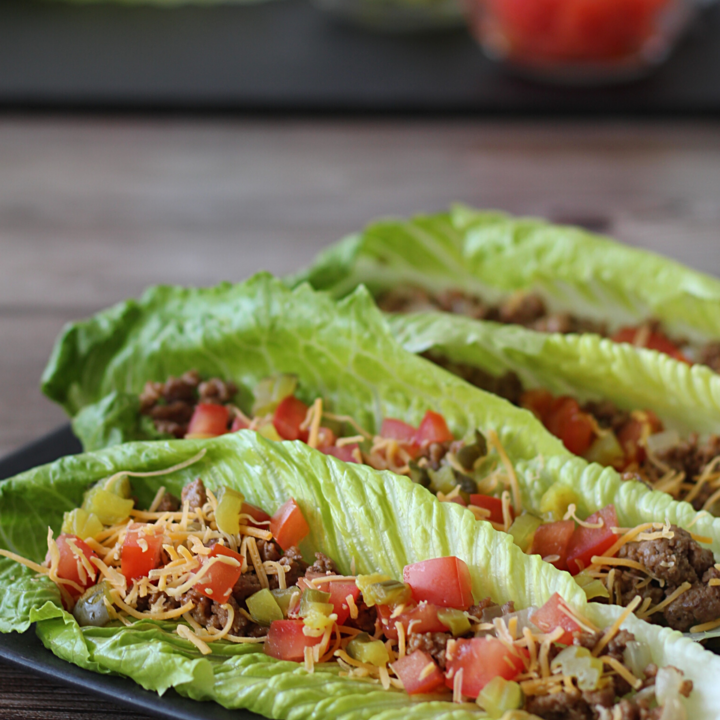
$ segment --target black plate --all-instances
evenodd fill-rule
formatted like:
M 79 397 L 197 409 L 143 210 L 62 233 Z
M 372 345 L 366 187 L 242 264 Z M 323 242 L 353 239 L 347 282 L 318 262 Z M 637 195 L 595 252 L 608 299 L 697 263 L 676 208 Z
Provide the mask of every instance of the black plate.
M 619 87 L 572 89 L 545 87 L 507 76 L 483 56 L 465 29 L 426 35 L 400 36 L 377 34 L 338 24 L 303 0 L 283 0 L 254 4 L 190 4 L 169 8 L 130 3 L 61 2 L 34 0 L 0 0 L 0 107 L 15 108 L 211 111 L 217 110 L 311 113 L 440 113 L 620 115 L 720 114 L 720 7 L 712 7 L 701 17 L 668 63 L 648 79 Z
M 143 712 L 172 720 L 259 720 L 259 716 L 248 711 L 236 710 L 230 711 L 213 702 L 202 703 L 184 698 L 171 690 L 161 697 L 155 693 L 144 690 L 131 680 L 122 677 L 96 674 L 82 669 L 58 658 L 45 648 L 32 629 L 23 634 L 14 633 L 0 634 L 0 658 L 44 676 L 76 687 L 81 690 L 93 692 Z M 67 455 L 81 452 L 81 446 L 68 425 L 0 460 L 0 480 Z

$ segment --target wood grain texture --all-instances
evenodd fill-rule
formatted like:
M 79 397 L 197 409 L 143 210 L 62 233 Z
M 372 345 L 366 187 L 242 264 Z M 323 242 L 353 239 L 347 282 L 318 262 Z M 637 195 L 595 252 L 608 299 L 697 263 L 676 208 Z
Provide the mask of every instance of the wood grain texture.
M 431 212 L 455 201 L 575 222 L 609 233 L 626 242 L 669 254 L 705 271 L 720 275 L 720 132 L 717 124 L 666 125 L 354 121 L 216 121 L 6 118 L 0 119 L 0 453 L 5 453 L 50 430 L 65 420 L 62 412 L 40 396 L 37 383 L 55 338 L 65 322 L 85 316 L 159 282 L 208 285 L 223 280 L 241 280 L 261 268 L 283 274 L 311 261 L 316 251 L 379 215 Z M 0 717 L 77 719 L 83 718 L 140 717 L 89 696 L 52 685 L 4 665 L 0 674 Z

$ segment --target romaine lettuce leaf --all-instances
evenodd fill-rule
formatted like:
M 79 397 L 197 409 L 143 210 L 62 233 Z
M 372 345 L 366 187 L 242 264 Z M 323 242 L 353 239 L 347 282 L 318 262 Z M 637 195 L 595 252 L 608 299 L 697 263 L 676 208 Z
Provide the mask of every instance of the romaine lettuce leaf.
M 491 596 L 497 603 L 513 599 L 519 608 L 543 603 L 554 592 L 560 592 L 573 607 L 604 627 L 616 618 L 621 608 L 590 606 L 569 575 L 520 552 L 506 535 L 496 532 L 486 523 L 477 523 L 470 511 L 453 504 L 443 504 L 407 479 L 329 458 L 301 443 L 273 443 L 252 432 L 244 431 L 212 440 L 131 443 L 96 453 L 70 457 L 23 474 L 0 485 L 0 526 L 9 529 L 2 538 L 2 546 L 41 561 L 47 525 L 58 531 L 65 506 L 76 503 L 90 484 L 119 470 L 149 471 L 172 467 L 206 448 L 206 455 L 197 463 L 170 476 L 132 479 L 141 506 L 149 503 L 161 483 L 178 495 L 183 484 L 199 476 L 212 488 L 225 484 L 242 491 L 250 501 L 272 512 L 290 496 L 297 498 L 312 530 L 302 547 L 306 555 L 319 549 L 335 559 L 342 571 L 349 572 L 353 560 L 358 572 L 382 571 L 400 579 L 404 564 L 453 553 L 469 563 L 476 597 Z M 139 622 L 130 627 L 79 628 L 72 617 L 61 610 L 55 597 L 52 614 L 37 618 L 37 631 L 46 646 L 63 658 L 92 670 L 124 674 L 148 689 L 161 692 L 172 686 L 187 697 L 245 708 L 276 718 L 298 717 L 396 720 L 402 717 L 477 718 L 477 709 L 437 702 L 424 702 L 356 680 L 339 677 L 337 667 L 318 666 L 310 676 L 299 665 L 271 660 L 255 647 L 214 644 L 214 654 L 204 657 L 173 632 L 171 623 Z M 720 714 L 720 694 L 715 679 L 720 671 L 720 660 L 678 634 L 630 618 L 626 625 L 650 645 L 654 661 L 679 666 L 696 684 L 687 710 L 693 718 L 712 718 Z M 46 600 L 29 594 L 26 585 L 1 584 L 0 613 L 4 631 L 27 627 L 7 609 L 20 603 L 46 611 Z M 3 558 L 0 573 L 14 566 Z M 63 496 L 63 504 L 44 499 Z
M 519 290 L 534 290 L 544 296 L 552 310 L 568 311 L 581 317 L 610 321 L 611 327 L 635 323 L 650 317 L 659 318 L 671 332 L 698 342 L 720 338 L 720 281 L 648 251 L 632 248 L 577 228 L 554 225 L 542 220 L 512 217 L 498 212 L 485 212 L 455 205 L 448 212 L 402 220 L 377 221 L 322 253 L 310 268 L 287 280 L 290 286 L 307 280 L 317 289 L 328 290 L 340 298 L 364 282 L 374 294 L 404 284 L 414 284 L 435 291 L 454 287 L 495 301 Z
M 483 370 L 496 376 L 511 370 L 519 375 L 525 388 L 542 387 L 556 394 L 569 394 L 583 400 L 609 399 L 623 409 L 651 409 L 658 415 L 666 427 L 676 429 L 681 433 L 720 433 L 720 376 L 701 365 L 690 366 L 661 353 L 612 342 L 595 335 L 571 335 L 538 333 L 519 326 L 474 320 L 463 316 L 431 312 L 408 315 L 395 315 L 388 318 L 397 340 L 413 353 L 430 352 Z
M 479 429 L 496 431 L 512 462 L 517 466 L 524 506 L 537 507 L 542 493 L 555 481 L 581 488 L 581 510 L 589 514 L 613 501 L 623 527 L 668 519 L 685 527 L 697 517 L 692 507 L 633 482 L 622 482 L 615 471 L 594 466 L 574 457 L 528 412 L 474 388 L 431 363 L 404 350 L 364 287 L 338 303 L 304 285 L 292 291 L 265 273 L 242 284 L 203 289 L 160 287 L 148 290 L 140 301 L 132 300 L 67 328 L 58 342 L 44 376 L 43 390 L 75 416 L 74 428 L 88 450 L 107 442 L 142 438 L 143 429 L 133 409 L 146 380 L 164 380 L 195 367 L 202 375 L 231 379 L 239 386 L 239 405 L 248 412 L 254 387 L 261 378 L 278 371 L 298 374 L 300 397 L 310 403 L 319 395 L 332 411 L 351 415 L 365 428 L 377 432 L 383 417 L 397 417 L 417 426 L 428 408 L 442 413 L 457 438 Z M 712 550 L 720 557 L 720 520 L 707 515 L 698 518 L 694 530 L 713 539 Z

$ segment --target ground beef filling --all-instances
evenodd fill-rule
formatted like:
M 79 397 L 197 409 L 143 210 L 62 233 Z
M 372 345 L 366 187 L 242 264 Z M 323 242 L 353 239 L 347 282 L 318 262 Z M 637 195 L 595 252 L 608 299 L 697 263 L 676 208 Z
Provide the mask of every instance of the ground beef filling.
M 610 334 L 606 323 L 577 317 L 569 313 L 553 313 L 549 311 L 543 299 L 535 293 L 519 293 L 498 304 L 487 303 L 477 296 L 457 290 L 449 290 L 434 294 L 418 287 L 406 286 L 387 291 L 377 298 L 378 305 L 383 311 L 393 313 L 408 313 L 430 311 L 440 311 L 463 315 L 476 319 L 519 325 L 541 332 L 568 334 L 573 333 L 592 333 L 606 337 Z M 716 373 L 720 373 L 720 341 L 712 341 L 698 348 L 696 362 L 709 367 Z M 660 321 L 651 319 L 643 324 L 651 332 L 666 334 Z M 687 344 L 687 340 L 683 338 L 668 338 L 677 348 Z
M 183 438 L 187 434 L 188 425 L 197 404 L 201 403 L 226 405 L 230 403 L 237 392 L 237 388 L 233 383 L 214 378 L 203 381 L 197 371 L 191 370 L 178 377 L 170 377 L 165 383 L 148 381 L 140 395 L 140 412 L 151 418 L 157 431 L 178 438 Z
M 716 569 L 712 552 L 695 541 L 687 531 L 672 525 L 670 529 L 672 537 L 628 543 L 619 550 L 618 557 L 638 562 L 646 571 L 630 568 L 615 568 L 613 591 L 624 606 L 629 604 L 636 595 L 650 599 L 648 609 L 661 603 L 685 583 L 691 586 L 663 609 L 649 616 L 648 620 L 686 633 L 692 627 L 720 618 L 720 586 L 709 586 L 709 580 L 720 577 L 720 572 Z
M 449 290 L 434 294 L 417 287 L 400 287 L 386 292 L 377 299 L 378 306 L 385 312 L 405 313 L 435 310 L 468 316 L 477 319 L 493 321 L 508 324 L 518 324 L 540 332 L 579 333 L 594 333 L 607 336 L 607 325 L 604 323 L 576 317 L 568 313 L 553 313 L 549 311 L 543 299 L 535 293 L 519 293 L 498 304 L 487 303 L 478 297 L 458 290 Z

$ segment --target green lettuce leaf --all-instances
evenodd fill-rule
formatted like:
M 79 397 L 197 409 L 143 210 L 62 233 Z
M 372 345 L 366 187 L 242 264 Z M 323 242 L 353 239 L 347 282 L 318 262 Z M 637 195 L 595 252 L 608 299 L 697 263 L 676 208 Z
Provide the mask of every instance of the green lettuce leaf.
M 662 320 L 671 332 L 698 342 L 720 338 L 720 281 L 651 252 L 632 248 L 582 230 L 528 218 L 514 218 L 502 213 L 477 211 L 463 206 L 453 206 L 448 212 L 402 220 L 378 221 L 320 254 L 312 267 L 287 280 L 290 285 L 305 281 L 340 298 L 364 282 L 374 294 L 405 284 L 415 284 L 433 291 L 455 288 L 495 301 L 519 290 L 533 290 L 544 296 L 551 309 L 609 322 L 612 327 L 634 323 L 653 317 Z
M 573 456 L 528 412 L 472 387 L 431 363 L 406 351 L 396 340 L 397 329 L 390 328 L 364 287 L 338 303 L 305 285 L 292 290 L 264 273 L 242 284 L 203 289 L 163 287 L 149 289 L 140 301 L 129 301 L 67 328 L 58 342 L 42 381 L 45 392 L 76 416 L 73 426 L 88 450 L 107 442 L 143 438 L 141 424 L 132 409 L 146 380 L 164 380 L 194 367 L 203 375 L 233 380 L 239 387 L 239 406 L 249 412 L 253 390 L 259 380 L 274 372 L 295 372 L 299 377 L 299 395 L 308 403 L 320 396 L 331 411 L 351 415 L 366 429 L 377 432 L 383 417 L 396 417 L 417 426 L 428 408 L 443 414 L 456 437 L 464 437 L 476 429 L 496 431 L 512 462 L 516 465 L 524 506 L 537 508 L 542 493 L 556 481 L 582 489 L 581 510 L 589 514 L 613 501 L 623 526 L 668 519 L 686 528 L 698 515 L 689 504 L 675 502 L 666 494 L 649 491 L 643 484 L 622 482 L 614 470 L 592 466 Z M 712 539 L 712 549 L 720 558 L 720 520 L 707 515 L 698 518 L 693 530 Z
M 453 504 L 442 504 L 410 480 L 327 457 L 301 443 L 273 443 L 252 432 L 244 431 L 212 440 L 132 443 L 95 453 L 70 457 L 22 474 L 0 485 L 0 525 L 6 530 L 2 546 L 41 561 L 47 525 L 58 531 L 64 506 L 77 502 L 89 485 L 119 470 L 143 472 L 172 467 L 205 449 L 206 454 L 197 464 L 163 477 L 133 478 L 133 489 L 141 506 L 149 503 L 161 484 L 177 495 L 186 482 L 200 476 L 212 489 L 224 484 L 242 491 L 249 501 L 273 512 L 290 496 L 297 499 L 312 530 L 301 546 L 306 557 L 319 550 L 334 558 L 342 571 L 349 572 L 353 562 L 358 572 L 380 571 L 401 579 L 404 564 L 455 553 L 470 565 L 474 594 L 501 602 L 514 600 L 518 608 L 541 604 L 557 591 L 576 609 L 603 627 L 617 618 L 621 608 L 590 606 L 569 575 L 520 552 L 507 535 L 495 531 L 486 523 L 477 523 L 470 511 Z M 47 647 L 61 657 L 91 670 L 123 674 L 150 690 L 162 692 L 171 686 L 190 698 L 216 701 L 230 708 L 246 708 L 274 718 L 298 717 L 396 720 L 402 717 L 477 718 L 478 709 L 419 699 L 339 676 L 337 666 L 319 666 L 309 676 L 300 665 L 268 659 L 257 647 L 215 643 L 213 655 L 202 657 L 191 644 L 173 634 L 171 623 L 141 621 L 129 627 L 79 628 L 72 617 L 62 611 L 55 598 L 53 615 L 37 618 L 37 632 Z M 679 635 L 630 618 L 626 625 L 650 646 L 654 662 L 677 665 L 696 683 L 688 708 L 691 717 L 710 718 L 720 714 L 720 696 L 715 679 L 720 671 L 720 659 Z M 7 599 L 27 594 L 27 585 L 0 584 L 0 615 L 4 630 L 25 628 L 6 610 L 12 603 L 39 604 L 38 613 L 48 604 L 44 598 Z M 61 505 L 45 500 L 60 495 L 67 499 Z M 2 559 L 0 571 L 6 573 L 11 561 Z
M 392 316 L 388 318 L 397 340 L 410 352 L 436 354 L 464 364 L 479 368 L 495 376 L 511 371 L 519 375 L 525 388 L 543 387 L 556 394 L 571 394 L 582 401 L 608 399 L 625 410 L 648 409 L 655 411 L 666 427 L 683 433 L 720 433 L 720 376 L 701 365 L 690 366 L 660 353 L 613 342 L 595 335 L 571 335 L 538 333 L 519 326 L 480 321 L 462 316 L 434 312 Z

